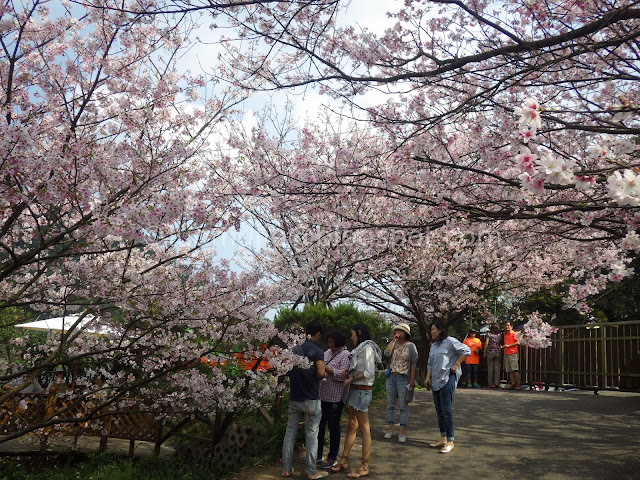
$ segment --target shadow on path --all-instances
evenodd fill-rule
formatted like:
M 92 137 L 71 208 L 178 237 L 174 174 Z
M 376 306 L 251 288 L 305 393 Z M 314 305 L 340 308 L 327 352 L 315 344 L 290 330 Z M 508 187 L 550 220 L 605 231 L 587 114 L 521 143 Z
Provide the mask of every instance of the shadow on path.
M 571 479 L 626 480 L 640 477 L 640 394 L 602 391 L 597 396 L 590 392 L 550 392 L 458 389 L 454 396 L 454 417 L 456 425 L 456 449 L 446 456 L 427 446 L 439 436 L 431 394 L 423 390 L 416 391 L 415 402 L 411 404 L 407 443 L 400 444 L 395 436 L 388 441 L 383 438 L 386 427 L 385 401 L 372 405 L 370 412 L 373 442 L 369 478 L 379 480 L 412 480 L 469 478 L 474 479 L 530 479 L 567 480 Z M 281 463 L 244 469 L 228 478 L 235 480 L 268 480 L 281 479 Z M 306 479 L 306 468 L 299 454 L 294 464 L 294 478 Z M 360 451 L 359 436 L 350 458 L 353 467 L 358 467 Z M 346 478 L 345 473 L 336 473 L 327 478 Z

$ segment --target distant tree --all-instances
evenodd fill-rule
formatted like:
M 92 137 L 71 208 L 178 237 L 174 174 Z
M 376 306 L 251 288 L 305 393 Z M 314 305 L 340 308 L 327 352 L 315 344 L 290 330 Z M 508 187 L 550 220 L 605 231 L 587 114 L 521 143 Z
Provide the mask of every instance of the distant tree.
M 12 365 L 18 360 L 12 354 L 12 350 L 10 346 L 11 339 L 17 338 L 24 335 L 24 331 L 15 327 L 14 325 L 29 321 L 30 317 L 29 313 L 23 309 L 18 307 L 0 308 L 0 344 L 3 346 L 0 354 L 1 363 L 5 361 L 5 357 L 8 364 Z M 29 336 L 29 345 L 35 342 L 42 341 L 47 336 L 40 332 L 32 332 L 35 334 Z
M 612 322 L 636 320 L 640 319 L 640 256 L 636 256 L 629 266 L 635 270 L 635 274 L 619 282 L 610 284 L 602 292 L 586 301 L 591 310 L 587 315 L 581 314 L 575 310 L 564 308 L 564 304 L 570 284 L 566 282 L 555 286 L 538 290 L 515 304 L 522 314 L 528 314 L 536 311 L 549 316 L 555 316 L 552 323 L 556 325 L 582 324 L 591 314 L 601 322 Z
M 594 316 L 602 321 L 616 322 L 623 321 L 640 320 L 640 256 L 637 256 L 631 264 L 636 273 L 631 277 L 625 279 L 622 282 L 610 285 L 607 289 L 592 300 L 592 304 Z
M 294 330 L 298 333 L 304 333 L 304 325 L 313 320 L 318 320 L 323 326 L 323 338 L 320 345 L 326 348 L 326 334 L 335 329 L 343 332 L 349 339 L 351 327 L 357 323 L 363 323 L 369 327 L 372 338 L 377 344 L 383 344 L 388 340 L 391 324 L 378 313 L 373 311 L 361 310 L 353 304 L 346 303 L 329 306 L 318 304 L 306 304 L 302 310 L 294 310 L 290 308 L 281 308 L 273 321 L 278 330 Z
M 554 317 L 551 323 L 555 325 L 566 325 L 579 324 L 584 322 L 585 316 L 573 309 L 567 309 L 563 308 L 563 301 L 566 296 L 566 285 L 558 285 L 552 287 L 544 288 L 539 290 L 517 303 L 520 314 L 525 316 L 536 311 L 551 318 Z M 513 319 L 517 324 L 519 320 Z

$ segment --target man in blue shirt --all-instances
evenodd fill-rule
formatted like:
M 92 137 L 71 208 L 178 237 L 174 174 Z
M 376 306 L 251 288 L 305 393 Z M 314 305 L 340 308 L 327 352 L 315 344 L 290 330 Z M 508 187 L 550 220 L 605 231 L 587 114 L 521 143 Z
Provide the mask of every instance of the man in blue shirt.
M 306 327 L 307 338 L 304 343 L 293 348 L 293 352 L 307 358 L 311 364 L 310 368 L 295 367 L 289 372 L 290 382 L 290 391 L 287 427 L 283 443 L 282 453 L 283 465 L 283 477 L 292 477 L 292 466 L 293 452 L 299 424 L 304 419 L 305 423 L 306 443 L 306 458 L 308 470 L 307 479 L 313 480 L 327 476 L 329 472 L 323 471 L 316 471 L 318 429 L 321 418 L 321 403 L 319 395 L 319 382 L 325 375 L 324 352 L 315 344 L 322 338 L 322 327 L 318 321 L 312 321 Z

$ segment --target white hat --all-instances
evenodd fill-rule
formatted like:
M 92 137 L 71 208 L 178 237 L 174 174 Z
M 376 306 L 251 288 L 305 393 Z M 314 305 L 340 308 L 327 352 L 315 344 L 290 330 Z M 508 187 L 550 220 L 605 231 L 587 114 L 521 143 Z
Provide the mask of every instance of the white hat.
M 397 330 L 401 330 L 405 332 L 408 336 L 411 336 L 410 326 L 406 323 L 400 323 L 393 326 L 392 331 Z

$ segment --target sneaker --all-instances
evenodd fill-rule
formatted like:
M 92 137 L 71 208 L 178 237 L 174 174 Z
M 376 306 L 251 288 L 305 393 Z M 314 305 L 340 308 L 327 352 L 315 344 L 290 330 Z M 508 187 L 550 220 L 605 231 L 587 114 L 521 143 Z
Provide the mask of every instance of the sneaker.
M 398 439 L 399 442 L 401 443 L 405 443 L 406 441 L 406 436 L 403 434 L 399 434 Z
M 325 469 L 330 469 L 338 464 L 337 460 L 335 460 L 327 459 L 320 464 L 320 468 Z
M 454 447 L 453 443 L 448 443 L 438 451 L 440 452 L 438 453 L 450 453 L 454 448 Z
M 480 386 L 482 385 L 480 385 L 476 383 L 475 385 L 474 383 L 474 388 L 478 389 L 483 387 Z
M 470 383 L 469 382 L 466 386 L 466 388 L 472 388 L 472 384 Z
M 387 439 L 391 439 L 394 434 L 394 432 L 392 431 L 388 431 L 384 434 L 384 438 Z

